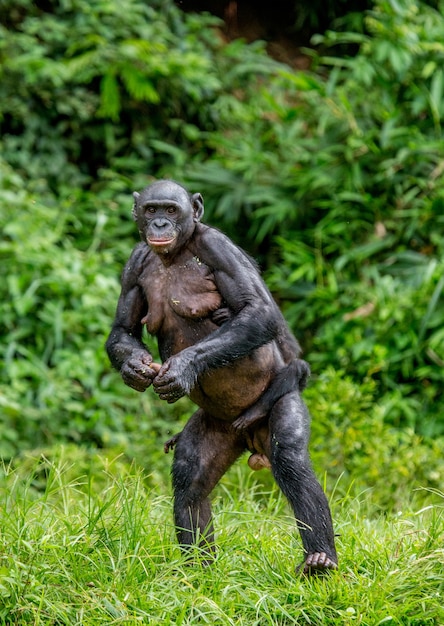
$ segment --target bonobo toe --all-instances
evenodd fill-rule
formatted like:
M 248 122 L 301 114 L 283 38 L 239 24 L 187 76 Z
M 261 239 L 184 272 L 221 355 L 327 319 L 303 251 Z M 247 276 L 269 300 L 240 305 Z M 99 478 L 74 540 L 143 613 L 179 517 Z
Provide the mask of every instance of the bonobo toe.
M 164 451 L 167 455 L 169 451 L 174 449 L 181 433 L 177 433 L 167 441 L 165 442 L 164 447 Z
M 331 570 L 336 570 L 338 566 L 336 562 L 331 559 L 325 552 L 316 552 L 308 555 L 304 562 L 296 568 L 296 572 L 307 576 L 318 575 L 329 572 Z

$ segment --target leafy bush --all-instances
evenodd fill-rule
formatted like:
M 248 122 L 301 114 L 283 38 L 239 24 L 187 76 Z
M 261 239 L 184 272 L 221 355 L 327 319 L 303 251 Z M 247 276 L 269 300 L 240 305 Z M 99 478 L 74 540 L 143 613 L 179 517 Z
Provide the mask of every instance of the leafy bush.
M 182 13 L 170 0 L 112 2 L 7 0 L 0 8 L 1 225 L 3 236 L 0 253 L 8 277 L 0 285 L 2 383 L 0 389 L 1 454 L 7 458 L 24 446 L 44 445 L 60 438 L 103 445 L 136 446 L 170 429 L 169 423 L 192 410 L 186 402 L 167 412 L 151 393 L 140 396 L 125 388 L 108 364 L 103 348 L 117 299 L 119 274 L 137 235 L 130 217 L 130 192 L 157 176 L 173 176 L 204 191 L 210 222 L 223 228 L 261 261 L 268 280 L 317 373 L 331 365 L 365 389 L 371 378 L 386 421 L 399 427 L 410 426 L 432 436 L 444 431 L 442 376 L 444 357 L 442 325 L 444 234 L 444 193 L 442 151 L 444 20 L 440 12 L 417 2 L 377 2 L 367 17 L 367 34 L 325 33 L 322 47 L 352 43 L 360 47 L 356 55 L 315 58 L 312 72 L 296 72 L 267 58 L 263 44 L 225 43 L 215 29 L 215 18 Z M 133 418 L 143 412 L 146 421 Z
M 387 405 L 375 401 L 375 382 L 369 378 L 359 385 L 341 371 L 328 367 L 305 392 L 305 398 L 312 414 L 312 457 L 318 474 L 325 472 L 329 480 L 329 490 L 345 498 L 355 496 L 365 500 L 368 489 L 373 508 L 397 512 L 405 503 L 405 498 L 419 506 L 432 500 L 431 492 L 440 490 L 443 479 L 442 450 L 442 439 L 425 441 L 410 428 L 395 428 L 386 424 Z
M 148 4 L 137 0 L 93 2 L 83 0 L 37 3 L 21 0 L 2 3 L 0 57 L 2 64 L 2 80 L 0 91 L 4 154 L 9 163 L 32 179 L 45 179 L 58 194 L 65 185 L 87 187 L 95 182 L 108 183 L 109 177 L 102 178 L 109 169 L 131 177 L 131 184 L 146 183 L 147 174 L 156 175 L 162 166 L 186 162 L 189 157 L 206 149 L 204 132 L 212 132 L 218 123 L 217 107 L 212 106 L 228 84 L 215 59 L 223 45 L 213 26 L 219 21 L 215 18 L 182 14 L 173 2 L 159 0 Z M 254 70 L 263 73 L 270 64 L 265 56 L 253 53 Z M 253 69 L 248 63 L 248 49 L 243 45 L 229 61 L 236 62 L 242 53 L 246 56 L 243 72 Z
M 235 124 L 226 105 L 222 127 L 210 136 L 215 153 L 205 162 L 197 162 L 189 179 L 204 188 L 212 214 L 232 233 L 239 224 L 248 232 L 247 247 L 262 260 L 268 280 L 317 371 L 330 363 L 361 380 L 368 374 L 378 381 L 378 395 L 384 399 L 387 420 L 393 424 L 413 426 L 429 436 L 444 432 L 444 400 L 441 387 L 444 363 L 442 259 L 444 255 L 444 170 L 442 158 L 442 121 L 444 110 L 444 20 L 442 12 L 419 3 L 379 1 L 366 18 L 368 34 L 332 32 L 314 40 L 324 45 L 359 44 L 357 56 L 315 58 L 316 73 L 294 73 L 282 68 L 260 85 L 246 82 L 243 101 L 231 102 L 231 111 L 236 111 Z
M 205 117 L 202 100 L 212 101 L 217 81 L 211 75 L 211 57 L 199 35 L 202 27 L 211 25 L 214 19 L 189 17 L 181 21 L 173 3 L 150 3 L 150 7 L 136 0 L 118 6 L 111 2 L 34 3 L 25 0 L 1 4 L 0 51 L 2 74 L 0 89 L 0 119 L 2 132 L 1 197 L 2 259 L 9 275 L 0 287 L 3 330 L 0 342 L 2 347 L 1 422 L 3 434 L 0 455 L 7 458 L 25 446 L 41 446 L 60 439 L 104 445 L 131 445 L 152 437 L 152 431 L 169 429 L 161 403 L 126 390 L 116 374 L 112 374 L 103 346 L 116 305 L 120 272 L 137 235 L 130 215 L 131 189 L 147 183 L 147 171 L 154 171 L 163 162 L 161 141 L 173 140 L 193 134 L 191 120 Z M 141 424 L 133 416 L 142 412 L 148 416 Z M 182 115 L 190 120 L 189 126 L 177 125 Z M 189 410 L 182 403 L 172 415 Z
M 4 237 L 0 247 L 0 258 L 9 271 L 0 288 L 0 313 L 4 329 L 0 341 L 2 360 L 2 373 L 0 387 L 0 423 L 1 427 L 0 456 L 11 457 L 24 446 L 40 447 L 62 440 L 99 445 L 120 445 L 126 448 L 153 437 L 152 432 L 169 429 L 163 418 L 166 409 L 152 395 L 141 400 L 139 395 L 124 387 L 117 373 L 112 373 L 103 347 L 115 308 L 119 290 L 118 280 L 120 268 L 108 246 L 101 246 L 107 236 L 105 214 L 100 210 L 95 213 L 96 227 L 89 247 L 81 250 L 69 234 L 73 218 L 68 206 L 48 200 L 44 203 L 26 191 L 24 181 L 2 163 L 0 201 L 3 207 L 0 224 Z M 185 408 L 181 404 L 171 416 L 178 415 Z M 146 420 L 133 419 L 140 413 L 145 414 Z

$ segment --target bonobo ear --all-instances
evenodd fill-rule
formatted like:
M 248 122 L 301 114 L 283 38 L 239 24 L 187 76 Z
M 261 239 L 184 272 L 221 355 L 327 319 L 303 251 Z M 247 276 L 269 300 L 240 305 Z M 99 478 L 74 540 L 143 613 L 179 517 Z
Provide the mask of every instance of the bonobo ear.
M 199 222 L 204 214 L 204 204 L 202 196 L 200 193 L 196 193 L 191 196 L 191 201 L 194 213 L 193 218 L 195 222 Z
M 136 221 L 137 217 L 137 213 L 136 206 L 138 200 L 140 196 L 140 193 L 136 192 L 133 192 L 134 203 L 132 209 L 132 216 L 135 221 Z

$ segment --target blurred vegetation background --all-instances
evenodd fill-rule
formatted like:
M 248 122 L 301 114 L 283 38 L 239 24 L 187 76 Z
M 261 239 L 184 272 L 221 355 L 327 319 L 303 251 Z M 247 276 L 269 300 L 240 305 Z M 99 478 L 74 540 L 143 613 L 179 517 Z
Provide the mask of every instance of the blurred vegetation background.
M 444 26 L 444 3 L 395 0 L 368 2 L 277 2 L 275 28 L 243 31 L 233 12 L 236 3 L 219 3 L 219 16 L 200 11 L 206 6 L 161 0 L 1 0 L 0 5 L 0 257 L 3 270 L 0 285 L 0 456 L 5 459 L 62 442 L 93 448 L 114 448 L 150 466 L 163 455 L 161 441 L 194 411 L 187 399 L 165 407 L 149 389 L 143 396 L 125 387 L 103 352 L 118 297 L 120 271 L 139 235 L 131 218 L 132 191 L 159 177 L 172 177 L 205 196 L 207 222 L 220 228 L 258 259 L 267 282 L 301 344 L 314 373 L 305 396 L 313 417 L 313 455 L 317 470 L 325 471 L 332 482 L 345 475 L 342 489 L 364 489 L 379 483 L 382 506 L 394 506 L 407 487 L 442 488 L 444 428 Z M 285 33 L 278 16 L 286 17 Z

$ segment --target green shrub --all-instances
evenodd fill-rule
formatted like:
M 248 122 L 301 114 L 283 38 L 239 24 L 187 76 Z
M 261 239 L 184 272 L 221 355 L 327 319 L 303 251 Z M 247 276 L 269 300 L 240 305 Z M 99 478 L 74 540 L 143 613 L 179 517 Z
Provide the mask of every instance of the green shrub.
M 329 367 L 310 384 L 304 395 L 312 415 L 312 437 L 311 452 L 315 468 L 320 476 L 324 471 L 328 479 L 329 489 L 344 498 L 355 496 L 365 501 L 368 496 L 371 500 L 371 509 L 397 511 L 404 505 L 407 499 L 419 506 L 432 500 L 431 492 L 435 490 L 438 495 L 443 479 L 442 451 L 443 439 L 425 440 L 409 428 L 395 428 L 386 423 L 387 408 L 384 401 L 376 401 L 376 383 L 368 377 L 359 385 L 343 372 Z
M 130 216 L 131 191 L 146 184 L 151 176 L 174 176 L 204 192 L 210 222 L 221 227 L 261 261 L 267 279 L 317 374 L 331 366 L 353 379 L 358 388 L 372 378 L 385 422 L 434 436 L 444 431 L 444 411 L 441 382 L 444 360 L 443 323 L 444 189 L 442 146 L 444 19 L 441 12 L 418 2 L 376 2 L 366 17 L 367 34 L 328 33 L 317 40 L 324 47 L 352 43 L 359 47 L 355 56 L 315 57 L 311 72 L 296 72 L 267 58 L 263 44 L 225 43 L 214 28 L 215 18 L 182 13 L 172 1 L 112 3 L 71 0 L 61 3 L 3 2 L 0 11 L 1 228 L 4 235 L 0 250 L 7 277 L 0 285 L 1 334 L 1 455 L 10 456 L 23 446 L 42 445 L 60 439 L 137 447 L 140 441 L 163 435 L 180 416 L 192 410 L 188 403 L 167 412 L 151 392 L 141 396 L 124 387 L 102 351 L 117 299 L 119 273 L 138 235 Z
M 48 196 L 43 202 L 26 191 L 24 181 L 2 163 L 0 197 L 3 208 L 0 218 L 3 240 L 0 247 L 0 258 L 8 272 L 0 287 L 0 314 L 2 321 L 1 349 L 0 420 L 2 435 L 0 442 L 0 457 L 10 457 L 23 448 L 45 446 L 60 440 L 99 445 L 121 445 L 123 449 L 152 437 L 152 433 L 170 428 L 163 419 L 165 409 L 153 394 L 142 396 L 124 387 L 117 373 L 112 373 L 104 348 L 118 296 L 120 267 L 108 245 L 101 245 L 107 238 L 106 216 L 100 209 L 95 213 L 96 225 L 89 247 L 83 250 L 76 246 L 69 232 L 72 226 L 72 216 L 67 206 L 61 206 Z M 181 405 L 172 415 L 179 415 L 185 408 Z
M 444 432 L 444 401 L 441 384 L 444 362 L 443 322 L 444 182 L 442 121 L 444 110 L 444 13 L 417 2 L 390 3 L 380 0 L 366 18 L 368 34 L 331 32 L 314 40 L 324 46 L 355 43 L 360 48 L 354 57 L 315 57 L 314 73 L 295 73 L 280 67 L 266 82 L 245 82 L 242 101 L 228 95 L 221 110 L 222 127 L 210 136 L 214 154 L 205 162 L 197 162 L 189 179 L 204 190 L 212 216 L 233 234 L 239 226 L 248 236 L 242 242 L 263 262 L 267 279 L 316 371 L 330 364 L 345 371 L 358 382 L 371 375 L 378 384 L 378 397 L 383 400 L 387 422 L 400 426 L 408 426 L 430 436 Z

